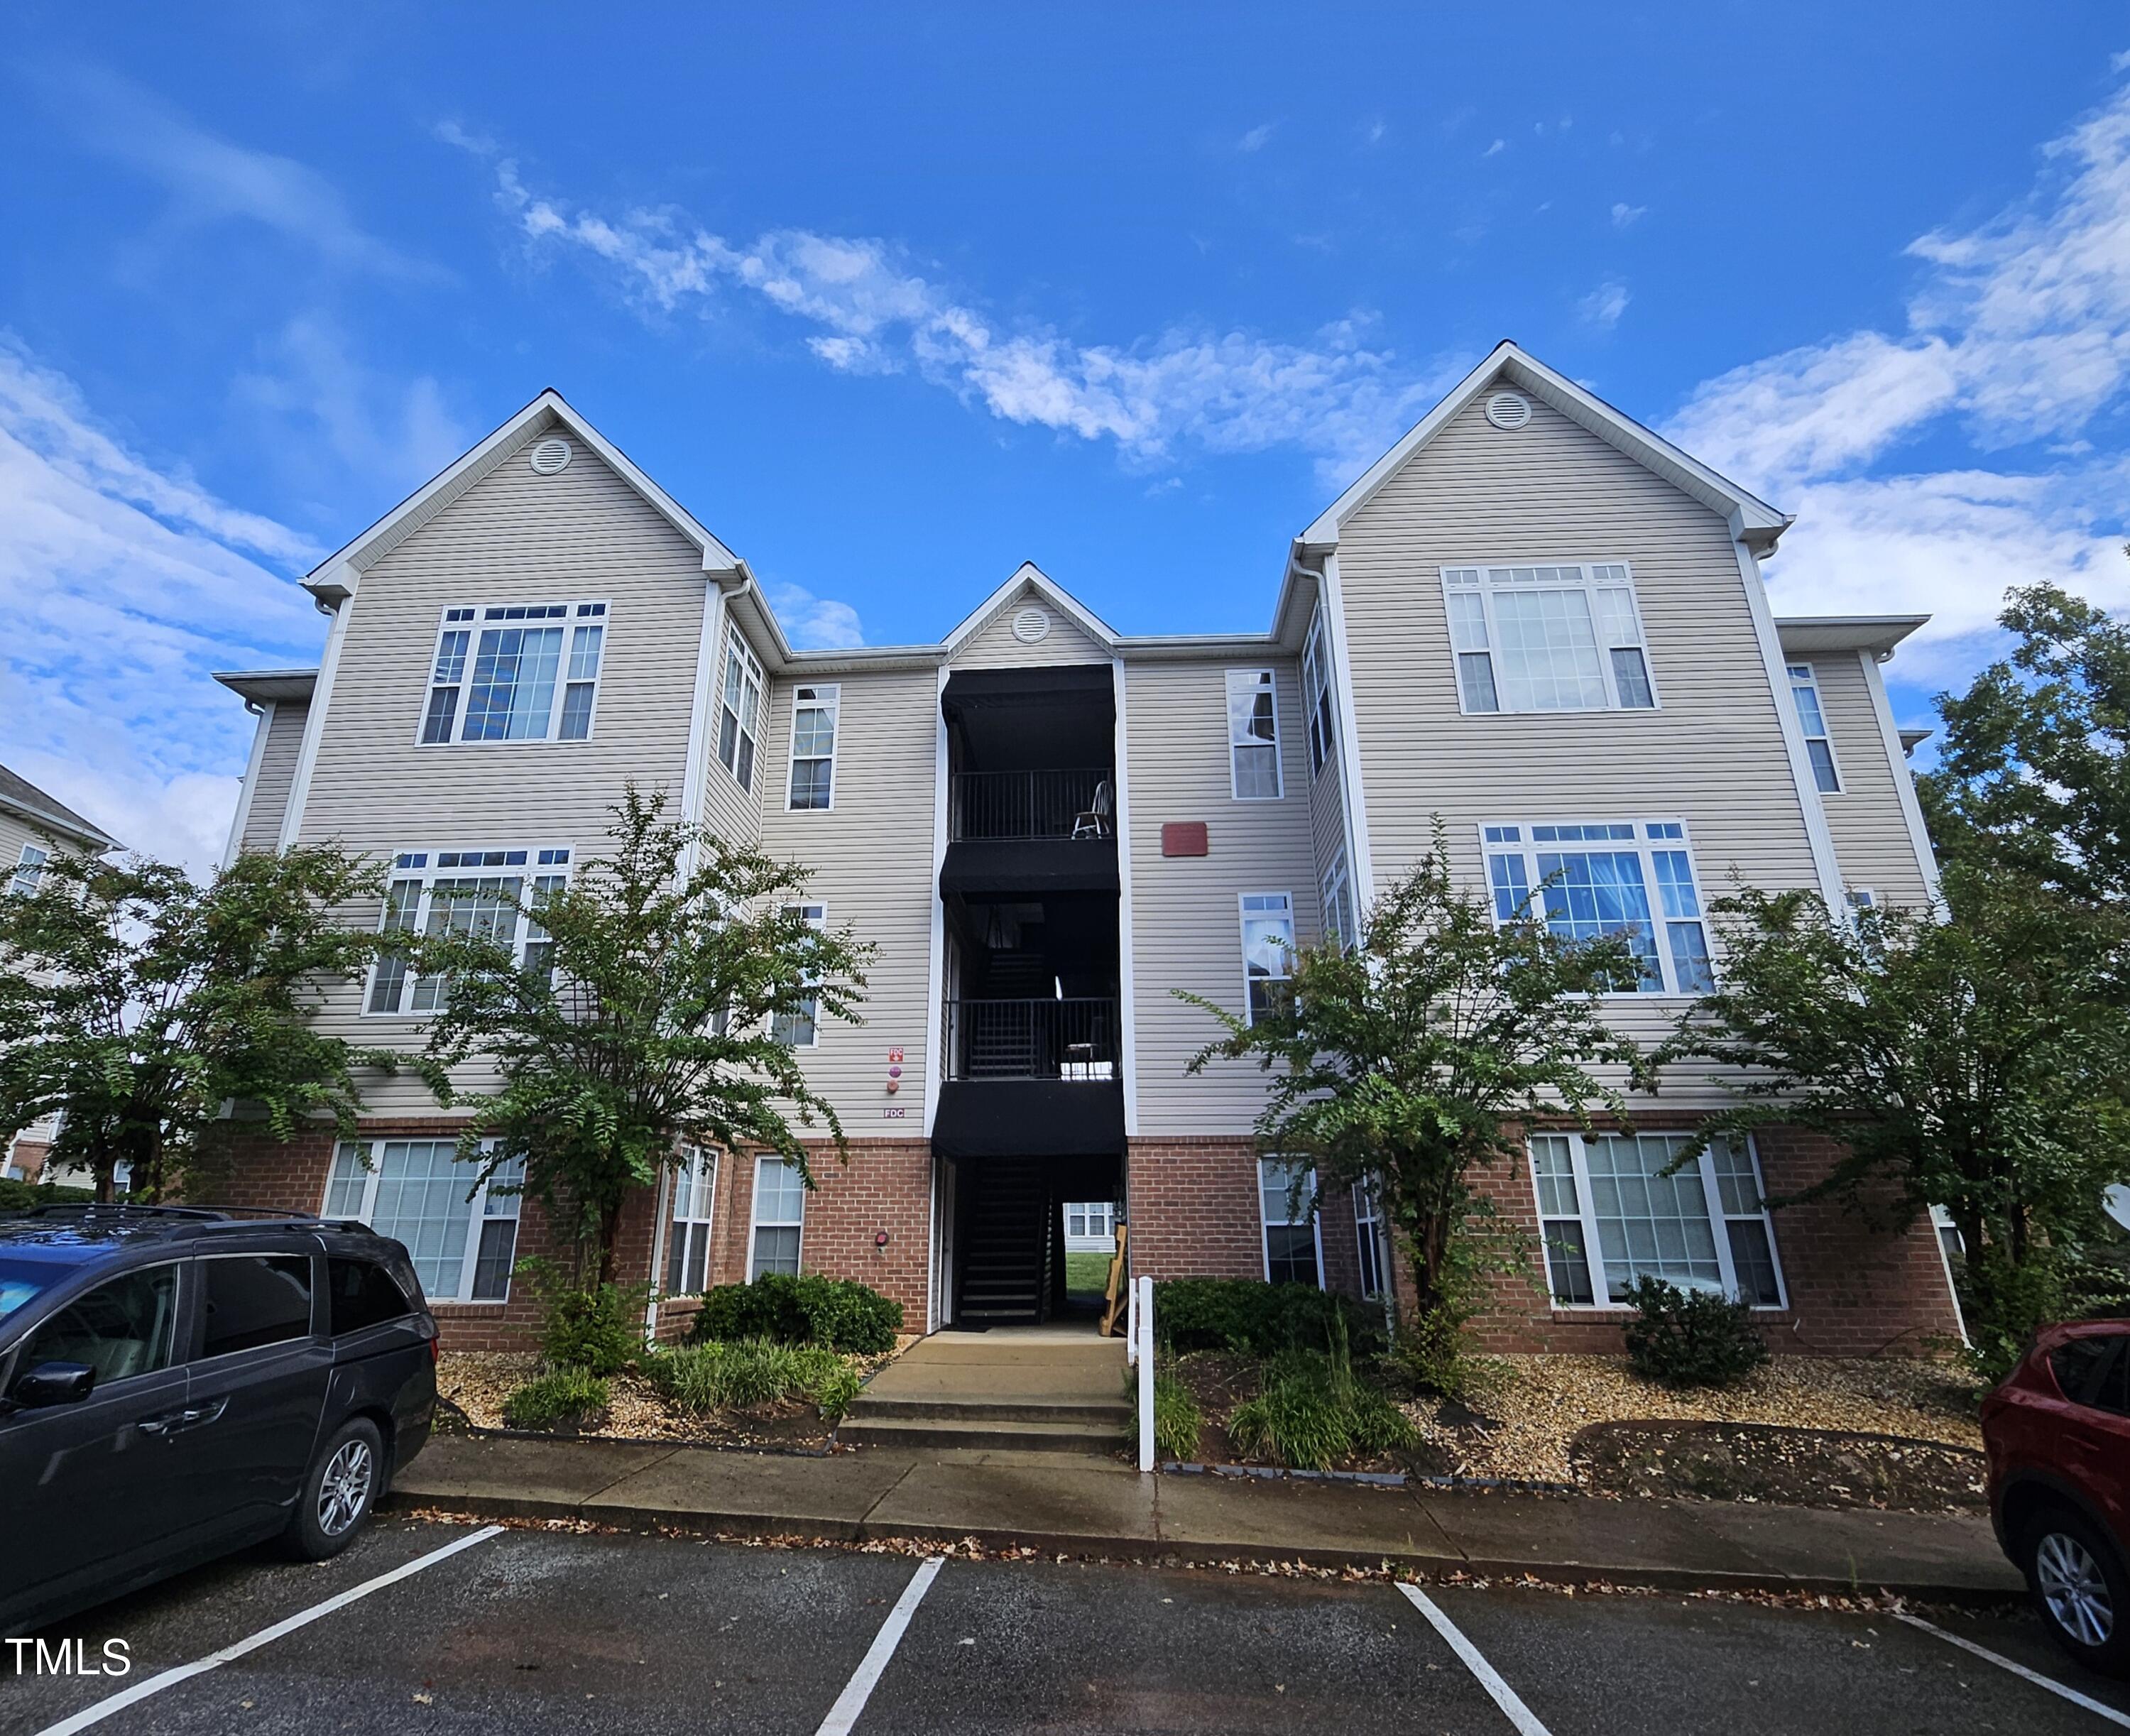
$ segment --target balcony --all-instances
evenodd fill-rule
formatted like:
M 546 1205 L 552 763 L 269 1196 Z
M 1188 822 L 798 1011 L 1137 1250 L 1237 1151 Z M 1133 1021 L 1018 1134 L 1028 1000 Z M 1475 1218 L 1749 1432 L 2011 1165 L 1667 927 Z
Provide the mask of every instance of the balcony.
M 1059 1079 L 1083 1083 L 1111 1083 L 1118 1079 L 1120 1054 L 1119 1002 L 1115 998 L 949 1000 L 943 1008 L 942 1051 L 948 1080 Z
M 934 1134 L 934 1150 L 954 1157 L 1069 1156 L 1115 1154 L 1124 1148 L 1120 1003 L 1114 997 L 1065 999 L 948 1000 L 943 1005 L 941 1039 L 945 1074 Z
M 943 893 L 1033 895 L 1074 891 L 1116 892 L 1120 885 L 1117 868 L 1113 773 L 1106 767 L 958 772 L 949 782 L 948 851 L 941 877 Z

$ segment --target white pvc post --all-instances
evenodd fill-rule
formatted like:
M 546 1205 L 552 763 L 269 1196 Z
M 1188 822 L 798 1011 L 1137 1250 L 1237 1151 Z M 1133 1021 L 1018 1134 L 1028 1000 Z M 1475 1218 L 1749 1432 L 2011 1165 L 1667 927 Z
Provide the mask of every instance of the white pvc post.
M 1127 1313 L 1127 1366 L 1135 1366 L 1139 1354 L 1138 1322 L 1138 1285 L 1136 1279 L 1126 1278 L 1125 1284 Z
M 1154 1370 L 1153 1279 L 1149 1276 L 1136 1281 L 1144 1288 L 1139 1298 L 1138 1324 L 1141 1336 L 1137 1366 L 1139 1432 L 1139 1471 L 1149 1473 L 1154 1466 L 1155 1443 L 1153 1399 Z

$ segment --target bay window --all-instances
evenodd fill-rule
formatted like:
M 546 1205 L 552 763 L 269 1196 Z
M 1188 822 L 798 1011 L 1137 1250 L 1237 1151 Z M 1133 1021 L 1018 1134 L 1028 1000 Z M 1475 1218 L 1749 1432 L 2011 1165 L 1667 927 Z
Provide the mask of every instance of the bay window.
M 1842 787 L 1812 665 L 1803 663 L 1786 665 L 1792 695 L 1817 790 L 1824 793 L 1839 793 Z
M 737 632 L 728 629 L 717 748 L 719 758 L 743 790 L 751 791 L 757 748 L 757 734 L 764 679 L 761 667 Z
M 1467 713 L 1653 709 L 1656 704 L 1631 573 L 1624 563 L 1502 567 L 1445 567 L 1440 571 L 1461 707 Z
M 1302 663 L 1302 689 L 1312 776 L 1321 773 L 1335 751 L 1335 718 L 1332 693 L 1332 681 L 1323 615 L 1320 611 L 1314 619 L 1304 648 Z
M 1691 995 L 1707 992 L 1715 983 L 1702 903 L 1683 825 L 1677 820 L 1491 825 L 1482 828 L 1490 892 L 1497 924 L 1525 918 L 1543 921 L 1549 931 L 1566 940 L 1586 941 L 1617 935 L 1627 939 L 1636 961 L 1636 980 L 1614 985 L 1615 992 Z

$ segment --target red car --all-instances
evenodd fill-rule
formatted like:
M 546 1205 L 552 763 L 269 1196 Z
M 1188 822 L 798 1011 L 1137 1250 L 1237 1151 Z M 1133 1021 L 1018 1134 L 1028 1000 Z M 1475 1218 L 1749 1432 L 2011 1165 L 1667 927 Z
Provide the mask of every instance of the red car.
M 2042 1619 L 2061 1646 L 2080 1662 L 2104 1672 L 2130 1676 L 2130 1322 L 2116 1320 L 2061 1324 L 2044 1328 L 2008 1378 L 1985 1398 L 1981 1410 L 1993 1521 L 2003 1549 L 2027 1578 Z

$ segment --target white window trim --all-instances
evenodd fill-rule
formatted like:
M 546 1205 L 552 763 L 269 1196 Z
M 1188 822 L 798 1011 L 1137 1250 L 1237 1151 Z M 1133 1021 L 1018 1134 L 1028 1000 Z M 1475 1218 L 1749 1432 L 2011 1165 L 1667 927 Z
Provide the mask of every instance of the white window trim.
M 517 1256 L 515 1242 L 510 1268 L 506 1270 L 502 1297 L 475 1298 L 470 1294 L 479 1261 L 482 1227 L 489 1219 L 490 1177 L 484 1174 L 467 1204 L 469 1227 L 458 1283 L 453 1295 L 426 1295 L 427 1302 L 475 1308 L 499 1308 L 508 1304 Z M 332 1212 L 330 1203 L 334 1175 L 343 1148 L 351 1145 L 373 1149 L 388 1143 L 449 1143 L 451 1136 L 423 1135 L 397 1138 L 389 1136 L 335 1141 L 321 1205 L 321 1216 L 337 1219 L 347 1215 Z M 381 1164 L 366 1161 L 362 1166 L 363 1191 L 360 1209 L 353 1215 L 367 1226 L 373 1221 L 382 1174 Z M 522 1193 L 497 1196 L 511 1203 L 509 1211 L 494 1214 L 517 1218 L 523 1237 Z M 494 1152 L 497 1141 L 487 1139 L 478 1148 L 485 1158 Z
M 1653 715 L 1664 709 L 1631 564 L 1623 557 L 1594 557 L 1583 561 L 1526 559 L 1463 561 L 1446 563 L 1438 568 L 1438 593 L 1444 602 L 1445 634 L 1449 636 L 1450 673 L 1460 715 L 1481 717 L 1515 716 L 1561 717 L 1601 712 L 1606 715 Z M 1647 706 L 1622 705 L 1608 648 L 1600 641 L 1598 662 L 1607 700 L 1605 706 L 1517 710 L 1504 703 L 1499 629 L 1493 602 L 1496 588 L 1485 574 L 1517 567 L 1544 567 L 1579 571 L 1580 586 L 1536 587 L 1553 589 L 1580 588 L 1588 598 L 1593 631 L 1598 631 L 1598 616 L 1595 599 L 1599 590 L 1622 588 L 1617 582 L 1598 581 L 1593 575 L 1598 567 L 1617 567 L 1623 573 L 1651 703 Z M 1497 703 L 1494 710 L 1473 710 L 1466 703 L 1457 649 L 1449 622 L 1449 598 L 1454 589 L 1482 598 Z M 1477 587 L 1450 586 L 1449 573 L 1476 570 L 1483 576 Z
M 765 1224 L 759 1213 L 763 1192 L 761 1184 L 762 1166 L 769 1163 L 787 1163 L 786 1160 L 770 1154 L 756 1157 L 750 1202 L 750 1222 L 747 1252 L 747 1282 L 752 1283 L 757 1276 L 757 1235 L 762 1228 L 795 1228 L 794 1224 L 781 1219 Z M 800 1198 L 800 1215 L 795 1226 L 799 1232 L 799 1246 L 796 1260 L 799 1271 L 803 1274 L 806 1210 L 805 1193 L 802 1185 Z
M 1284 799 L 1283 743 L 1280 718 L 1278 672 L 1268 667 L 1231 667 L 1224 672 L 1224 720 L 1227 733 L 1231 799 L 1239 801 L 1273 801 Z M 1262 687 L 1272 698 L 1273 739 L 1269 744 L 1239 742 L 1235 733 L 1234 705 L 1239 679 L 1247 682 L 1247 690 L 1253 698 Z M 1240 791 L 1235 758 L 1237 749 L 1247 745 L 1271 746 L 1275 787 L 1270 795 L 1245 796 Z
M 787 911 L 813 912 L 805 919 L 817 930 L 826 930 L 829 906 L 825 903 L 816 900 L 786 904 L 783 908 Z M 816 1050 L 820 1046 L 822 1021 L 820 1004 L 818 994 L 814 997 L 810 1039 L 804 1043 L 791 1043 L 786 1045 L 795 1051 Z M 771 1014 L 772 1035 L 778 1015 Z
M 838 782 L 837 763 L 842 741 L 840 720 L 840 684 L 832 683 L 793 686 L 792 694 L 790 736 L 786 782 L 786 812 L 824 813 L 834 811 Z M 825 710 L 829 715 L 831 734 L 830 747 L 828 755 L 810 754 L 803 757 L 809 761 L 826 758 L 829 768 L 829 801 L 825 807 L 800 807 L 793 802 L 793 777 L 802 757 L 798 753 L 798 723 L 801 693 L 810 693 L 815 697 L 804 702 L 808 709 Z
M 1564 1303 L 1553 1298 L 1550 1267 L 1544 1269 L 1549 1304 L 1556 1312 L 1589 1314 L 1632 1313 L 1629 1304 L 1611 1301 L 1602 1250 L 1598 1241 L 1597 1212 L 1588 1169 L 1585 1135 L 1572 1129 L 1544 1129 L 1545 1135 L 1567 1138 L 1593 1300 L 1590 1303 Z M 1730 1217 L 1724 1212 L 1712 1155 L 1705 1150 L 1696 1160 L 1725 1295 L 1736 1300 L 1740 1294 L 1726 1229 Z M 1742 1142 L 1752 1167 L 1756 1195 L 1762 1200 L 1757 1219 L 1763 1225 L 1779 1300 L 1774 1304 L 1749 1303 L 1754 1313 L 1774 1315 L 1789 1311 L 1787 1282 L 1772 1217 L 1766 1206 L 1764 1174 L 1755 1141 L 1747 1134 Z M 1537 1190 L 1537 1174 L 1526 1140 L 1525 1154 L 1540 1224 L 1540 1259 L 1545 1261 L 1544 1224 L 1548 1217 Z M 1678 1129 L 1636 1129 L 1636 1133 L 1655 1136 L 1679 1136 Z
M 450 849 L 415 849 L 394 853 L 384 901 L 378 918 L 378 931 L 384 932 L 392 915 L 391 892 L 396 886 L 417 878 L 421 882 L 412 921 L 404 931 L 417 938 L 425 932 L 437 882 L 475 878 L 518 876 L 523 883 L 520 897 L 528 898 L 536 879 L 558 876 L 566 884 L 572 876 L 577 854 L 572 844 L 548 844 L 536 845 L 482 846 L 481 854 L 523 854 L 524 863 L 470 868 L 437 866 L 437 858 Z M 432 1016 L 432 1011 L 406 1010 L 417 974 L 410 970 L 404 973 L 395 1009 L 372 1011 L 371 1003 L 378 977 L 386 961 L 375 959 L 363 980 L 361 1013 L 365 1018 L 423 1019 Z M 512 945 L 514 957 L 522 966 L 532 923 L 523 911 L 515 914 Z M 561 854 L 566 860 L 541 863 L 542 854 Z M 413 857 L 423 858 L 420 866 L 400 866 Z M 469 854 L 466 846 L 457 846 L 457 854 Z
M 1318 1178 L 1313 1165 L 1307 1167 L 1307 1196 L 1311 1203 L 1309 1223 L 1313 1233 L 1317 1286 L 1321 1292 L 1327 1287 L 1322 1242 L 1322 1215 L 1318 1194 Z M 1265 1283 L 1271 1283 L 1268 1230 L 1273 1227 L 1291 1228 L 1297 1226 L 1292 1219 L 1282 1219 L 1276 1224 L 1266 1219 L 1262 1165 L 1267 1161 L 1284 1161 L 1276 1158 L 1261 1158 L 1254 1173 L 1259 1209 L 1261 1269 Z
M 761 772 L 761 734 L 769 688 L 760 662 L 737 628 L 728 624 L 724 656 L 720 662 L 714 702 L 715 756 L 739 788 L 752 795 L 752 782 Z M 748 681 L 754 687 L 752 728 L 735 713 L 733 758 L 728 761 L 723 749 L 724 720 L 731 709 L 725 694 L 733 662 L 737 659 L 741 667 L 743 697 Z M 753 748 L 746 780 L 739 774 L 740 744 L 744 739 Z
M 1329 657 L 1330 638 L 1321 607 L 1312 615 L 1311 628 L 1305 639 L 1301 669 L 1305 748 L 1310 759 L 1311 781 L 1340 759 L 1339 708 Z M 1325 739 L 1320 758 L 1316 734 L 1321 715 Z
M 414 746 L 423 748 L 575 746 L 595 739 L 599 704 L 609 646 L 603 630 L 599 667 L 590 684 L 594 688 L 585 735 L 563 739 L 559 733 L 570 686 L 569 665 L 579 626 L 610 627 L 614 613 L 609 599 L 583 597 L 527 604 L 487 602 L 451 604 L 441 609 L 422 687 L 422 701 L 414 729 Z M 487 610 L 513 607 L 563 608 L 565 614 L 550 619 L 565 629 L 545 733 L 538 736 L 509 739 L 466 739 L 464 735 L 474 668 Z M 469 643 L 451 733 L 440 741 L 424 739 L 432 694 L 441 684 L 434 679 L 445 634 L 462 629 L 469 634 Z M 469 610 L 466 619 L 451 619 L 452 614 Z M 583 615 L 580 610 L 597 609 L 597 615 Z
M 1785 662 L 1785 672 L 1792 709 L 1797 715 L 1800 734 L 1806 744 L 1806 769 L 1813 772 L 1814 788 L 1820 796 L 1846 793 L 1846 782 L 1827 717 L 1826 696 L 1817 679 L 1816 665 L 1811 662 Z M 1810 745 L 1815 740 L 1824 744 L 1835 780 L 1832 789 L 1819 789 L 1811 761 Z M 1816 734 L 1807 728 L 1801 711 L 1797 711 L 1796 691 L 1800 686 L 1811 690 L 1820 720 L 1820 731 Z
M 1628 825 L 1634 830 L 1634 839 L 1602 841 L 1594 847 L 1618 851 L 1632 848 L 1640 856 L 1664 987 L 1661 989 L 1607 990 L 1602 997 L 1648 1002 L 1659 999 L 1690 1000 L 1698 998 L 1698 992 L 1679 989 L 1664 925 L 1669 920 L 1696 920 L 1700 923 L 1712 973 L 1721 983 L 1721 973 L 1714 947 L 1715 932 L 1699 874 L 1691 827 L 1677 815 L 1642 815 L 1631 820 L 1595 812 L 1575 817 L 1555 816 L 1488 820 L 1477 828 L 1482 862 L 1483 892 L 1497 930 L 1502 919 L 1495 904 L 1489 855 L 1516 849 L 1525 856 L 1528 889 L 1536 921 L 1545 921 L 1535 858 L 1540 847 L 1529 836 L 1533 825 Z M 1700 916 L 1693 919 L 1669 919 L 1664 915 L 1650 852 L 1674 847 L 1686 854 L 1689 877 Z M 1519 827 L 1521 842 L 1511 844 L 1488 842 L 1486 831 L 1493 827 Z M 1647 836 L 1648 827 L 1674 825 L 1680 828 L 1680 838 L 1653 839 Z
M 1385 1296 L 1392 1282 L 1390 1265 L 1390 1249 L 1381 1207 L 1379 1187 L 1371 1176 L 1359 1182 L 1350 1189 L 1354 1205 L 1357 1242 L 1357 1265 L 1363 1268 L 1356 1276 L 1363 1281 L 1363 1299 L 1377 1300 Z M 1360 1250 L 1366 1244 L 1373 1244 L 1379 1288 L 1373 1292 L 1365 1288 L 1365 1255 Z
M 1246 1022 L 1254 1024 L 1250 991 L 1252 981 L 1249 968 L 1248 928 L 1252 918 L 1262 919 L 1274 914 L 1266 911 L 1251 911 L 1245 901 L 1250 898 L 1278 898 L 1285 900 L 1290 945 L 1286 967 L 1282 974 L 1270 981 L 1291 982 L 1294 946 L 1298 944 L 1293 897 L 1289 891 L 1256 890 L 1238 893 L 1239 944 L 1243 988 L 1243 1010 Z
M 671 1236 L 675 1230 L 702 1226 L 704 1248 L 704 1287 L 709 1287 L 714 1245 L 715 1193 L 719 1157 L 717 1151 L 690 1146 L 688 1160 L 675 1177 L 664 1227 L 669 1239 L 658 1273 L 662 1294 L 694 1294 L 692 1291 L 663 1291 L 664 1280 L 669 1276 L 672 1257 Z M 678 1210 L 681 1185 L 689 1185 L 691 1198 L 695 1198 L 693 1176 L 697 1170 L 703 1172 L 704 1208 L 700 1217 L 682 1217 Z M 681 1256 L 684 1277 L 686 1263 L 685 1236 Z
M 52 855 L 49 849 L 31 841 L 22 844 L 9 887 L 10 894 L 19 897 L 32 896 L 37 890 Z
M 1358 948 L 1360 940 L 1359 916 L 1354 903 L 1352 882 L 1344 844 L 1336 847 L 1320 883 L 1320 897 L 1322 901 L 1321 921 L 1325 936 L 1338 940 L 1344 952 L 1351 953 Z M 1353 931 L 1348 932 L 1346 922 L 1351 921 Z

